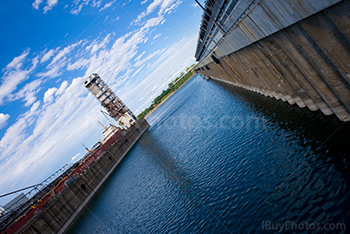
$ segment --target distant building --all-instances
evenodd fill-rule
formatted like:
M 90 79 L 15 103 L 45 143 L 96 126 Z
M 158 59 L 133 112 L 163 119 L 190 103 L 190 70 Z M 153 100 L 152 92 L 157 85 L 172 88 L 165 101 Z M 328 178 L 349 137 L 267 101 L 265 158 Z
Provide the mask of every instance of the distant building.
M 4 206 L 2 209 L 6 212 L 13 210 L 14 210 L 24 203 L 28 201 L 30 199 L 23 193 L 21 193 L 5 205 Z

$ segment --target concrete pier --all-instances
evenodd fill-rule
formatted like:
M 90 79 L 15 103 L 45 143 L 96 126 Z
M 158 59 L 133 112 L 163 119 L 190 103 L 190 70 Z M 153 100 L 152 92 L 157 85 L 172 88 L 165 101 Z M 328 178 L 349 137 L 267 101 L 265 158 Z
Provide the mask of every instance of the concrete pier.
M 85 206 L 95 194 L 110 175 L 123 159 L 128 152 L 147 129 L 149 126 L 147 122 L 142 119 L 130 128 L 117 140 L 115 144 L 105 151 L 103 155 L 92 164 L 85 174 L 77 178 L 77 180 L 66 189 L 43 211 L 24 226 L 20 232 L 21 233 L 64 233 L 71 225 Z
M 202 25 L 196 53 L 196 57 L 199 62 L 197 72 L 203 76 L 222 81 L 292 104 L 296 104 L 301 108 L 307 107 L 312 111 L 320 110 L 325 115 L 335 114 L 342 121 L 350 121 L 350 1 L 324 0 L 315 1 L 307 0 L 290 1 L 284 0 L 253 0 L 251 1 L 231 1 L 227 4 L 222 1 L 216 1 L 212 7 L 206 6 L 210 11 L 203 15 L 212 14 Z

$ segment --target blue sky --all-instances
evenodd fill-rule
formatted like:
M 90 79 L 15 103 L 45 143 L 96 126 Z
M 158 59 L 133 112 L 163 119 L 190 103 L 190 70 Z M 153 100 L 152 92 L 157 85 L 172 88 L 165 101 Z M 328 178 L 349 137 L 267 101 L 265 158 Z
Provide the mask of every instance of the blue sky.
M 178 0 L 145 0 L 141 1 L 115 0 L 35 0 L 29 1 L 14 0 L 0 2 L 1 22 L 0 87 L 0 194 L 40 182 L 66 163 L 71 163 L 82 157 L 85 153 L 81 143 L 91 146 L 101 138 L 102 128 L 97 121 L 108 122 L 100 112 L 101 107 L 82 85 L 83 80 L 93 73 L 98 73 L 116 92 L 135 114 L 139 113 L 175 78 L 187 67 L 195 62 L 194 55 L 202 11 L 192 1 Z

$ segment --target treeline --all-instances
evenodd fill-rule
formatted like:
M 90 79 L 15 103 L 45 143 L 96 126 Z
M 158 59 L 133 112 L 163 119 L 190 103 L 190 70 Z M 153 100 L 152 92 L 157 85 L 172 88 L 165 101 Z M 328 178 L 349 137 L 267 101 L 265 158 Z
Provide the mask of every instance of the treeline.
M 170 83 L 168 84 L 168 88 L 165 90 L 153 100 L 151 105 L 139 114 L 138 117 L 140 119 L 144 118 L 145 116 L 155 108 L 156 108 L 158 104 L 159 104 L 171 94 L 181 87 L 186 81 L 195 75 L 195 71 L 192 68 L 196 65 L 194 64 L 189 67 L 186 70 L 187 73 L 182 72 L 181 75 L 174 80 Z

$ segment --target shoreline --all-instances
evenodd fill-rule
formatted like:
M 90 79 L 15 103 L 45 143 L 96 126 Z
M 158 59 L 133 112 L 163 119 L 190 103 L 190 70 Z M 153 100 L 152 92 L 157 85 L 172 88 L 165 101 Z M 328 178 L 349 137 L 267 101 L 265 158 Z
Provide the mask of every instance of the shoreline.
M 183 85 L 184 85 L 196 75 L 198 73 L 194 73 L 192 77 L 191 77 L 178 88 L 178 89 L 171 93 L 161 102 L 153 109 L 148 113 L 145 115 L 144 119 L 146 119 L 146 121 L 148 117 L 163 104 L 173 95 L 183 87 Z

